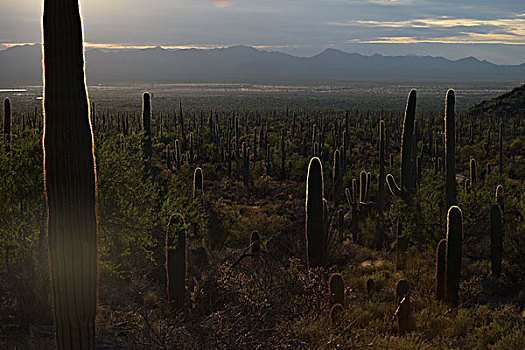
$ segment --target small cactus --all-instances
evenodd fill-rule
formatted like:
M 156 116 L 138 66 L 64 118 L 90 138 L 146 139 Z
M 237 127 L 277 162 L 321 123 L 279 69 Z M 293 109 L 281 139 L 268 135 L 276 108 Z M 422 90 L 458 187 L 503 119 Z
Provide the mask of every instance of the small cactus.
M 259 253 L 260 253 L 261 248 L 260 247 L 260 236 L 258 232 L 259 231 L 254 231 L 251 233 L 250 240 L 251 253 L 255 255 Z
M 398 281 L 396 285 L 395 294 L 395 303 L 397 316 L 398 332 L 399 335 L 402 336 L 410 329 L 410 312 L 411 314 L 410 305 L 410 283 L 406 280 L 403 279 Z
M 446 246 L 447 242 L 446 239 L 442 239 L 439 243 L 437 247 L 436 254 L 436 272 L 435 276 L 436 282 L 436 297 L 438 301 L 445 300 L 445 294 L 446 290 L 445 285 L 446 261 Z
M 338 304 L 344 305 L 344 281 L 342 275 L 338 273 L 335 273 L 330 276 L 329 283 L 329 287 L 330 301 L 331 305 Z
M 330 314 L 330 322 L 332 327 L 334 327 L 338 325 L 341 321 L 342 317 L 344 313 L 344 309 L 343 305 L 339 304 L 335 304 L 331 307 Z
M 376 286 L 375 280 L 371 278 L 368 278 L 366 281 L 365 286 L 366 290 L 366 294 L 369 299 L 371 299 L 375 292 Z

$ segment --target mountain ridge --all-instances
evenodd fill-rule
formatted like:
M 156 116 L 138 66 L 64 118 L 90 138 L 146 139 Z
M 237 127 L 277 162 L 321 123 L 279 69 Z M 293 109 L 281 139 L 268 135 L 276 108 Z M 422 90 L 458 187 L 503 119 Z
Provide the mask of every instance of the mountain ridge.
M 525 63 L 518 65 L 499 65 L 470 56 L 455 61 L 439 56 L 387 56 L 376 54 L 368 56 L 357 53 L 348 53 L 338 49 L 328 48 L 316 55 L 309 57 L 299 57 L 277 51 L 264 51 L 250 46 L 238 45 L 223 48 L 207 49 L 181 49 L 177 50 L 165 49 L 159 46 L 143 49 L 119 50 L 87 49 L 85 53 L 86 59 L 86 75 L 89 84 L 132 83 L 180 83 L 221 82 L 225 83 L 332 82 L 367 81 L 371 82 L 446 81 L 482 81 L 487 80 L 517 82 L 523 83 L 525 76 Z M 41 45 L 16 46 L 0 51 L 0 81 L 4 83 L 19 84 L 41 84 Z

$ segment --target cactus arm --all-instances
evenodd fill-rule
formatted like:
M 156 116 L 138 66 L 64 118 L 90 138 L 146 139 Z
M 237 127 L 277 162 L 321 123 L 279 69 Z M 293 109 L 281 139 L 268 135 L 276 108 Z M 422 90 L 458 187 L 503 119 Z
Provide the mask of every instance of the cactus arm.
M 386 181 L 390 191 L 393 196 L 397 197 L 401 197 L 403 193 L 401 189 L 398 186 L 393 175 L 389 174 L 386 177 Z

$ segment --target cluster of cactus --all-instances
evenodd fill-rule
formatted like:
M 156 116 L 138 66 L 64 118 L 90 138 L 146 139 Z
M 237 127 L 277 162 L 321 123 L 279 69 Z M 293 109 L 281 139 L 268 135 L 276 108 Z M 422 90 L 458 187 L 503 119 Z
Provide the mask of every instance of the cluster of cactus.
M 353 240 L 356 244 L 358 241 L 358 224 L 368 213 L 368 209 L 374 204 L 369 200 L 371 187 L 371 173 L 367 173 L 366 171 L 361 171 L 360 175 L 359 186 L 356 179 L 352 179 L 352 184 L 351 189 L 347 188 L 345 190 L 345 194 L 347 202 L 352 208 L 352 216 L 351 227 Z

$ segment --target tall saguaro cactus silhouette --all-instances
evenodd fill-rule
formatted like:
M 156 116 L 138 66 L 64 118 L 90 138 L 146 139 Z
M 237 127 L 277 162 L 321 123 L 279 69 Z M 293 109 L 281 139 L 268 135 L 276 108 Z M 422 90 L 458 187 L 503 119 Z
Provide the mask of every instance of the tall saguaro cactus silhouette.
M 52 288 L 54 304 L 55 336 L 58 349 L 94 349 L 94 324 L 96 305 L 97 253 L 96 178 L 92 130 L 89 112 L 89 105 L 85 82 L 82 26 L 78 0 L 45 0 L 43 16 L 44 106 L 44 171 L 48 218 L 48 243 L 52 280 Z

